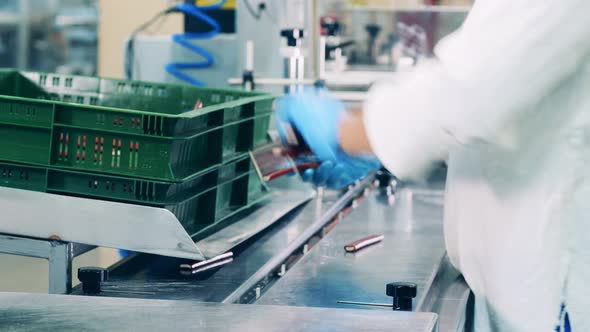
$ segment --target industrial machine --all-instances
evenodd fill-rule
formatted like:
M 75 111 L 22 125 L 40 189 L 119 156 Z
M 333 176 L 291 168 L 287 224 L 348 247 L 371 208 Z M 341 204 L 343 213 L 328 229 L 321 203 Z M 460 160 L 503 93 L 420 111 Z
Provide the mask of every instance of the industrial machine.
M 273 143 L 249 151 L 259 177 L 270 190 L 269 195 L 225 219 L 216 230 L 192 238 L 174 215 L 164 208 L 58 195 L 0 187 L 0 205 L 7 217 L 0 221 L 0 252 L 49 259 L 50 295 L 0 293 L 0 310 L 11 313 L 3 319 L 2 326 L 15 329 L 70 328 L 92 330 L 119 329 L 200 329 L 210 331 L 244 330 L 333 331 L 470 331 L 470 289 L 446 257 L 442 227 L 445 171 L 433 175 L 425 185 L 399 183 L 390 173 L 379 171 L 341 191 L 313 187 L 287 175 L 309 166 L 296 163 L 289 154 L 277 153 L 283 145 Z M 396 18 L 399 13 L 377 14 L 371 8 L 354 6 L 345 1 L 237 1 L 217 6 L 214 1 L 199 4 L 210 9 L 197 12 L 181 3 L 177 9 L 189 18 L 183 36 L 152 37 L 134 33 L 126 47 L 128 76 L 135 79 L 200 84 L 289 93 L 308 85 L 325 85 L 356 102 L 374 80 L 394 75 L 394 71 L 431 55 L 431 31 L 411 21 L 394 20 L 377 28 L 380 20 Z M 72 258 L 96 246 L 105 246 L 128 249 L 135 252 L 109 268 L 86 267 L 72 271 Z M 356 37 L 353 20 L 367 20 L 365 32 L 369 38 Z M 400 37 L 382 38 L 393 29 L 400 32 Z M 126 84 L 112 84 L 121 93 L 128 91 Z M 72 272 L 82 284 L 72 288 Z M 206 26 L 192 20 L 199 16 Z M 150 96 L 160 90 L 151 86 Z M 190 105 L 199 110 L 199 101 Z
M 356 329 L 371 331 L 465 331 L 470 289 L 446 259 L 442 231 L 443 183 L 440 177 L 425 187 L 401 186 L 384 174 L 377 180 L 374 175 L 343 192 L 320 190 L 315 193 L 294 178 L 282 178 L 269 183 L 275 194 L 239 216 L 224 230 L 196 243 L 205 256 L 219 255 L 207 261 L 199 261 L 144 254 L 134 254 L 107 269 L 81 268 L 76 275 L 82 284 L 65 292 L 77 296 L 0 294 L 0 307 L 11 312 L 3 321 L 4 325 L 25 328 L 72 326 L 93 330 L 110 327 L 121 329 L 145 327 L 148 331 L 163 326 L 224 330 L 236 326 L 260 330 L 333 330 L 352 331 Z M 75 203 L 81 210 L 100 215 L 111 209 L 118 215 L 138 216 L 147 224 L 137 238 L 127 228 L 140 229 L 140 220 L 112 217 L 113 225 L 104 225 L 118 238 L 126 237 L 139 244 L 142 238 L 153 239 L 159 232 L 161 241 L 170 238 L 166 222 L 152 225 L 162 213 L 156 209 L 138 212 L 131 206 L 94 206 L 90 200 L 54 202 L 44 197 L 26 197 L 30 192 L 17 193 L 0 187 L 3 209 L 11 216 L 20 205 L 7 205 L 8 197 L 20 202 L 35 203 L 36 210 L 11 220 L 30 223 L 55 216 L 51 207 Z M 54 278 L 69 276 L 72 256 L 84 251 L 86 247 L 53 240 L 1 235 L 2 250 L 49 259 Z M 63 216 L 64 228 L 81 230 L 90 226 L 68 214 Z M 382 235 L 381 242 L 362 248 L 358 241 L 370 235 Z M 345 250 L 350 245 L 360 245 L 359 250 Z
M 129 71 L 128 78 L 168 82 L 190 81 L 195 79 L 208 86 L 226 87 L 231 86 L 238 88 L 254 82 L 255 89 L 277 93 L 292 90 L 297 86 L 323 84 L 347 101 L 360 102 L 369 86 L 376 81 L 389 78 L 397 71 L 402 71 L 419 60 L 433 56 L 434 45 L 445 36 L 460 26 L 469 10 L 468 6 L 409 6 L 393 7 L 361 5 L 353 1 L 338 0 L 322 1 L 299 0 L 295 1 L 235 1 L 235 21 L 228 25 L 223 19 L 217 28 L 211 30 L 211 26 L 203 23 L 197 34 L 189 26 L 184 34 L 171 36 L 139 35 L 134 37 L 134 54 L 151 54 L 151 57 L 134 57 Z M 169 70 L 173 64 L 185 64 L 180 74 Z M 206 51 L 206 56 L 188 47 L 187 42 Z M 205 57 L 207 64 L 200 67 L 190 66 L 200 62 Z M 189 12 L 186 16 L 189 23 L 195 19 Z M 206 15 L 216 15 L 214 11 L 205 11 Z M 186 44 L 177 41 L 186 37 Z

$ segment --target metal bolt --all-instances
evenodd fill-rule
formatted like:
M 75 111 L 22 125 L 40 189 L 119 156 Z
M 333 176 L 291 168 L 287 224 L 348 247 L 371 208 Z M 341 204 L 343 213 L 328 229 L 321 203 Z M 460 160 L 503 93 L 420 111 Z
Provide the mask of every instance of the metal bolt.
M 393 194 L 393 190 L 389 185 L 386 189 L 386 192 L 387 196 L 392 196 Z
M 281 264 L 280 270 L 281 271 L 277 274 L 282 277 L 284 274 L 285 276 L 286 270 L 286 264 Z
M 386 285 L 386 295 L 393 297 L 393 311 L 412 311 L 412 300 L 416 297 L 417 293 L 417 286 L 415 283 L 399 282 L 394 282 Z
M 324 194 L 324 187 L 317 187 L 316 193 L 317 191 L 317 197 L 321 199 L 323 198 Z
M 389 197 L 388 195 L 388 202 L 389 206 L 391 206 L 395 204 L 396 197 L 394 195 L 390 195 Z
M 390 182 L 390 186 L 394 192 L 395 190 L 396 192 L 398 185 L 398 181 L 396 179 L 392 179 L 391 184 Z

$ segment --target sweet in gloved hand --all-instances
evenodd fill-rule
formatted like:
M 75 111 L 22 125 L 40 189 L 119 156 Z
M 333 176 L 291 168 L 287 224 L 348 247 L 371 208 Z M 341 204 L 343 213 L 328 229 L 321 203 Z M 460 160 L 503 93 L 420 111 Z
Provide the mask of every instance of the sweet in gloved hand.
M 277 118 L 278 122 L 277 127 L 283 141 L 287 143 L 287 132 L 284 128 L 288 125 L 295 129 L 313 153 L 322 163 L 319 168 L 306 170 L 303 174 L 303 179 L 319 186 L 326 186 L 331 188 L 338 189 L 350 184 L 366 176 L 370 172 L 380 167 L 379 161 L 371 155 L 352 155 L 345 152 L 341 147 L 339 134 L 340 126 L 345 122 L 347 118 L 356 116 L 347 110 L 343 103 L 323 92 L 319 91 L 285 96 L 279 100 Z

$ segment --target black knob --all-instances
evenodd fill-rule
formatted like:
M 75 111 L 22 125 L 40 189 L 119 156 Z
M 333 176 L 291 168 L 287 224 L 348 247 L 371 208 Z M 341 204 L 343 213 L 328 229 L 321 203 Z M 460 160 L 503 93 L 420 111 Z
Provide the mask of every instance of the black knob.
M 369 24 L 365 26 L 365 28 L 371 39 L 376 39 L 380 32 L 382 28 L 379 25 L 375 24 Z
M 97 294 L 101 292 L 101 286 L 102 282 L 107 281 L 108 277 L 108 272 L 106 269 L 98 267 L 83 267 L 78 269 L 78 278 L 82 284 L 83 292 L 86 294 Z
M 337 19 L 332 18 L 328 17 L 324 19 L 325 20 L 321 23 L 321 27 L 325 30 L 325 35 L 330 36 L 337 36 L 340 31 L 341 28 L 340 24 Z
M 393 297 L 393 310 L 398 311 L 412 311 L 412 299 L 416 297 L 417 293 L 417 286 L 415 283 L 401 282 L 394 282 L 386 285 L 386 292 L 387 296 Z
M 381 187 L 386 187 L 390 185 L 393 179 L 393 177 L 391 173 L 390 174 L 387 170 L 381 169 L 383 170 L 378 171 L 376 175 L 376 179 L 378 180 L 380 188 Z
M 298 43 L 298 41 L 304 37 L 304 30 L 300 29 L 287 29 L 285 30 L 281 30 L 280 35 L 285 38 L 287 39 L 287 45 L 291 47 L 296 47 Z

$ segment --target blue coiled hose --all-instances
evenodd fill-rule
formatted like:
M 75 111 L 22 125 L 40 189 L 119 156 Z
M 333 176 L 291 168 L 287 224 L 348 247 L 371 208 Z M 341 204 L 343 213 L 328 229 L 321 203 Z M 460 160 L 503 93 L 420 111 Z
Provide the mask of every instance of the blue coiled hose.
M 190 42 L 191 40 L 200 39 L 211 39 L 221 32 L 221 28 L 217 21 L 204 13 L 207 11 L 216 10 L 220 8 L 225 4 L 226 0 L 221 0 L 213 5 L 207 6 L 198 6 L 194 4 L 184 3 L 175 6 L 174 10 L 194 17 L 201 20 L 211 27 L 211 31 L 196 33 L 185 33 L 173 35 L 173 41 L 192 51 L 202 57 L 204 61 L 185 63 L 170 63 L 165 66 L 165 70 L 170 74 L 179 79 L 191 84 L 198 86 L 205 86 L 203 82 L 196 79 L 183 72 L 185 70 L 210 68 L 215 62 L 213 55 L 208 51 Z

